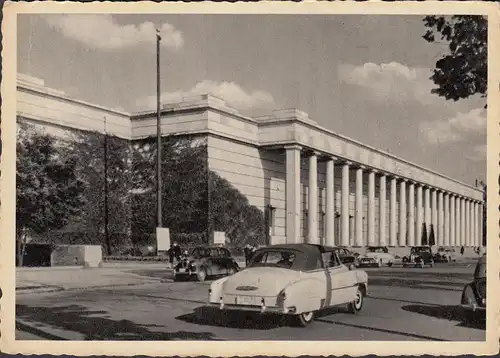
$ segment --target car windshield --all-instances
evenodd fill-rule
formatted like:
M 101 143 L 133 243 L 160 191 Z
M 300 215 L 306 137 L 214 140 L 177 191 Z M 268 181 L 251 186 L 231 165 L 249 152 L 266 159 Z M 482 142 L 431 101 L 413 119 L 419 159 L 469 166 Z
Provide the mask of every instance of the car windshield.
M 366 250 L 369 252 L 376 253 L 384 253 L 387 251 L 382 247 L 370 247 Z
M 218 255 L 218 250 L 215 248 L 196 248 L 191 252 L 191 256 L 195 257 L 193 258 L 212 257 L 217 257 Z
M 474 276 L 475 280 L 476 279 L 486 278 L 486 262 L 482 262 L 478 263 L 475 269 Z
M 280 250 L 266 250 L 261 252 L 257 254 L 249 265 L 249 267 L 276 267 L 291 268 L 296 258 L 295 253 L 289 250 Z
M 417 247 L 412 249 L 413 252 L 430 252 L 430 248 L 426 247 Z

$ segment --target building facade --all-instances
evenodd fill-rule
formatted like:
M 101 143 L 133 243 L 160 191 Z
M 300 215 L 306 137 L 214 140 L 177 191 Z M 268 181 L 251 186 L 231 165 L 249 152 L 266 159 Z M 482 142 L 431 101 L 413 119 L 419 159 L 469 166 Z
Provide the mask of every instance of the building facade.
M 432 228 L 438 246 L 476 247 L 482 244 L 483 193 L 479 188 L 463 183 L 321 127 L 305 113 L 296 109 L 274 111 L 270 116 L 252 118 L 244 116 L 220 99 L 208 94 L 186 98 L 182 102 L 163 105 L 161 113 L 161 129 L 164 136 L 198 136 L 207 142 L 208 167 L 227 180 L 266 215 L 266 229 L 269 244 L 304 242 L 356 247 L 375 246 L 408 247 L 421 244 L 424 223 L 429 235 Z M 156 111 L 130 114 L 105 108 L 68 97 L 63 93 L 45 87 L 43 81 L 19 74 L 17 89 L 17 114 L 25 120 L 38 125 L 51 133 L 60 134 L 72 129 L 107 133 L 132 141 L 156 135 Z

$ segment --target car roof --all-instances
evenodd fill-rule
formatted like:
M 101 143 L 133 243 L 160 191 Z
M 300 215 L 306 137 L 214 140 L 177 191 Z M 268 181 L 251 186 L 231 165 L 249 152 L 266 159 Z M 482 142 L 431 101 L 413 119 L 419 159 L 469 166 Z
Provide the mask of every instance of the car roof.
M 308 270 L 313 269 L 316 265 L 317 260 L 321 258 L 321 250 L 323 249 L 326 251 L 332 251 L 334 247 L 328 247 L 320 245 L 312 244 L 279 244 L 275 245 L 271 245 L 258 249 L 258 253 L 267 251 L 282 250 L 288 250 L 296 252 L 296 258 L 293 264 L 292 269 L 299 270 Z

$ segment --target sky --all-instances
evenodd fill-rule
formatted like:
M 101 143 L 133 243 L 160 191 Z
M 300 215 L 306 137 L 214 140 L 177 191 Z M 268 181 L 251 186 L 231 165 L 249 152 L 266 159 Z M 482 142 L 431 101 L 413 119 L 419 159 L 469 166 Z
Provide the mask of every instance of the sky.
M 18 71 L 44 80 L 46 86 L 64 91 L 67 95 L 100 105 L 133 113 L 156 108 L 156 27 L 161 32 L 161 82 L 162 102 L 176 101 L 185 96 L 211 92 L 245 115 L 255 116 L 268 114 L 277 109 L 296 108 L 307 113 L 312 120 L 329 129 L 474 186 L 476 179 L 486 180 L 486 122 L 485 99 L 478 96 L 456 102 L 446 100 L 429 92 L 435 86 L 429 78 L 436 63 L 447 51 L 446 43 L 429 44 L 422 37 L 425 31 L 421 16 L 381 15 L 70 15 L 18 15 Z

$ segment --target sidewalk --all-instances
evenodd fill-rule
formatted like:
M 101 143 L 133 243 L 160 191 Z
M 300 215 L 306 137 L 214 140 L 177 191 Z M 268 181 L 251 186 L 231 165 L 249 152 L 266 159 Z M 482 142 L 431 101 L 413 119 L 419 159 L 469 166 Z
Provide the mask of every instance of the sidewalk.
M 71 267 L 63 268 L 59 267 L 51 268 L 23 268 L 16 270 L 16 294 L 23 294 L 37 292 L 52 292 L 66 290 L 72 290 L 105 287 L 111 287 L 141 285 L 161 282 L 161 278 L 140 275 L 127 271 L 139 268 L 142 270 L 159 270 L 164 269 L 167 274 L 168 271 L 164 265 L 141 264 L 143 265 L 115 265 L 115 267 L 91 268 L 79 268 Z

